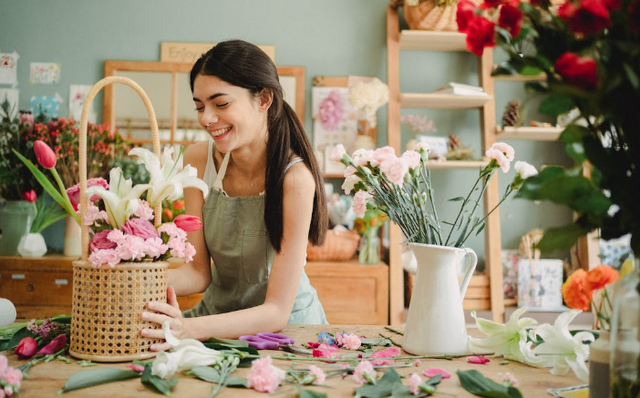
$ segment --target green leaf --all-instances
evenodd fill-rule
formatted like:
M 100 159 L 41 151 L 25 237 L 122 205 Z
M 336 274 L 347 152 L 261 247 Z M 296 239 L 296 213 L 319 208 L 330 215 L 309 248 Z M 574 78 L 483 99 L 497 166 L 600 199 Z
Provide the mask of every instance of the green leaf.
M 213 383 L 220 383 L 220 375 L 219 371 L 209 366 L 199 366 L 191 369 L 189 372 L 202 380 Z M 238 377 L 231 376 L 227 376 L 225 380 L 227 387 L 242 387 L 247 388 L 247 379 Z
M 557 94 L 552 94 L 542 101 L 539 108 L 539 112 L 546 115 L 553 116 L 557 116 L 568 112 L 574 108 L 575 104 L 574 100 L 570 97 L 565 95 Z
M 583 143 L 585 138 L 590 135 L 590 131 L 585 127 L 572 124 L 564 128 L 558 139 L 566 144 L 565 151 L 571 158 L 575 160 L 577 164 L 582 164 L 586 159 L 585 149 Z
M 522 395 L 518 389 L 511 387 L 507 387 L 501 384 L 499 384 L 487 378 L 478 371 L 476 370 L 458 370 L 457 373 L 461 384 L 464 389 L 470 393 L 477 396 L 491 398 L 522 398 Z
M 7 351 L 15 349 L 16 347 L 20 342 L 20 341 L 26 337 L 36 337 L 36 334 L 35 334 L 30 331 L 25 327 L 14 333 L 9 342 L 6 349 Z
M 324 393 L 303 389 L 299 389 L 299 398 L 327 398 L 327 395 Z
M 217 344 L 217 347 L 221 347 L 220 346 L 229 348 L 229 347 L 233 348 L 242 347 L 247 347 L 249 346 L 247 341 L 234 339 L 224 339 L 212 337 L 203 342 L 206 344 Z
M 551 228 L 545 231 L 543 236 L 539 243 L 536 246 L 541 252 L 546 253 L 552 252 L 556 250 L 568 250 L 575 244 L 580 237 L 585 235 L 591 231 L 590 229 L 586 229 L 576 224 L 571 224 L 564 226 L 555 228 Z
M 430 379 L 426 381 L 425 384 L 434 386 L 438 384 L 442 381 L 442 376 L 441 374 L 437 374 L 433 376 L 429 378 Z
M 628 63 L 624 62 L 623 63 L 623 67 L 627 76 L 627 77 L 633 88 L 637 90 L 640 86 L 640 82 L 638 76 L 634 70 Z
M 177 384 L 178 380 L 177 378 L 164 379 L 156 376 L 152 375 L 151 370 L 151 365 L 146 365 L 144 370 L 141 376 L 141 382 L 146 385 L 154 388 L 161 393 L 169 397 L 171 394 L 170 390 Z
M 542 71 L 541 69 L 535 66 L 527 65 L 526 65 L 520 70 L 519 74 L 525 76 L 536 76 L 543 72 Z
M 356 393 L 358 396 L 370 398 L 382 398 L 391 395 L 394 389 L 402 387 L 402 382 L 400 377 L 396 371 L 392 368 L 390 368 L 385 373 L 381 379 L 377 381 L 375 385 L 370 384 L 366 384 L 356 389 Z
M 417 395 L 413 395 L 410 390 L 410 386 L 399 386 L 393 390 L 392 393 L 392 397 L 395 398 L 417 398 L 424 397 L 432 395 L 422 391 Z
M 525 85 L 525 89 L 528 91 L 532 91 L 538 93 L 546 93 L 548 92 L 548 88 L 539 82 L 526 82 Z
M 130 370 L 124 370 L 112 368 L 101 368 L 82 371 L 74 374 L 68 378 L 64 386 L 60 391 L 61 393 L 111 382 L 130 379 L 140 377 L 140 373 Z
M 461 197 L 457 197 L 449 199 L 448 201 L 452 202 L 463 201 L 464 201 L 465 198 L 460 196 Z
M 379 337 L 381 338 L 364 338 L 360 339 L 360 340 L 363 345 L 376 346 L 380 346 L 389 347 L 393 345 L 391 341 L 387 338 Z

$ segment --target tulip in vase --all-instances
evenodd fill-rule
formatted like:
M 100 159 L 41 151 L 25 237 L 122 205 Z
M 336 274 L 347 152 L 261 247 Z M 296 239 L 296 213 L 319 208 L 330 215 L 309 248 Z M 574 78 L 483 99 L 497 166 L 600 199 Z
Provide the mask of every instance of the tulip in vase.
M 496 207 L 483 216 L 475 215 L 491 177 L 498 168 L 507 173 L 514 158 L 514 150 L 508 144 L 496 143 L 485 154 L 491 161 L 480 169 L 478 178 L 467 196 L 450 200 L 462 203 L 456 218 L 445 223 L 451 226 L 448 234 L 442 230 L 434 202 L 434 191 L 430 181 L 430 171 L 427 165 L 429 148 L 423 143 L 419 143 L 415 150 L 407 151 L 397 158 L 393 148 L 387 147 L 371 150 L 359 149 L 349 156 L 340 144 L 332 153 L 331 160 L 341 162 L 346 165 L 343 188 L 347 194 L 355 190 L 354 209 L 357 216 L 362 217 L 367 209 L 380 210 L 399 226 L 417 260 L 418 270 L 406 324 L 403 347 L 407 352 L 418 355 L 453 355 L 466 353 L 468 344 L 462 302 L 467 288 L 477 264 L 477 257 L 474 251 L 464 247 L 465 241 L 474 233 L 479 233 L 484 227 L 487 217 L 510 195 L 518 189 L 526 178 L 537 173 L 534 167 L 524 162 L 515 162 L 516 175 Z M 458 269 L 464 269 L 462 283 L 458 284 Z

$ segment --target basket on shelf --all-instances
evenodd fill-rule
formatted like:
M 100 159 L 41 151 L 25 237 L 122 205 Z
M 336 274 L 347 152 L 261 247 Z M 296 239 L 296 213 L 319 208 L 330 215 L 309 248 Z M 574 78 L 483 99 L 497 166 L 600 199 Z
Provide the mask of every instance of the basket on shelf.
M 339 231 L 329 230 L 327 233 L 325 243 L 321 246 L 314 246 L 308 243 L 307 250 L 307 261 L 344 261 L 353 258 L 356 252 L 360 239 L 360 237 L 355 230 Z
M 156 353 L 150 350 L 150 346 L 161 340 L 141 336 L 141 328 L 158 329 L 159 325 L 142 320 L 141 315 L 149 301 L 166 302 L 168 261 L 134 263 L 122 263 L 112 267 L 93 267 L 88 260 L 89 236 L 87 225 L 82 225 L 82 259 L 73 262 L 73 281 L 72 316 L 69 353 L 74 357 L 100 362 L 117 362 L 152 358 Z M 87 210 L 87 125 L 90 106 L 97 93 L 106 85 L 114 83 L 123 83 L 133 88 L 141 97 L 147 109 L 153 137 L 154 153 L 160 158 L 160 147 L 157 123 L 154 110 L 146 94 L 138 84 L 128 78 L 114 76 L 102 79 L 92 87 L 85 100 L 82 112 L 79 136 L 80 212 L 81 220 L 85 217 Z M 160 223 L 160 208 L 155 208 L 156 226 Z

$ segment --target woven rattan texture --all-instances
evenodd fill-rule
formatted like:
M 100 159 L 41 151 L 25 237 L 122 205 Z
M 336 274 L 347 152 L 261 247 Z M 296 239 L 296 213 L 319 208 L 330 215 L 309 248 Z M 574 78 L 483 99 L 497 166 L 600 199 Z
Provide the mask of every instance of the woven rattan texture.
M 322 246 L 314 246 L 308 243 L 307 250 L 307 261 L 344 261 L 353 258 L 355 254 L 360 240 L 360 237 L 355 230 L 343 231 L 328 230 L 325 242 Z
M 146 304 L 150 301 L 166 302 L 167 278 L 168 262 L 144 263 L 122 263 L 113 268 L 108 267 L 94 268 L 84 262 L 74 262 L 71 337 L 70 353 L 77 357 L 102 362 L 115 362 L 149 358 L 156 354 L 150 350 L 151 344 L 162 341 L 143 337 L 140 332 L 142 328 L 159 328 L 157 324 L 149 323 L 141 319 L 142 312 L 147 310 Z

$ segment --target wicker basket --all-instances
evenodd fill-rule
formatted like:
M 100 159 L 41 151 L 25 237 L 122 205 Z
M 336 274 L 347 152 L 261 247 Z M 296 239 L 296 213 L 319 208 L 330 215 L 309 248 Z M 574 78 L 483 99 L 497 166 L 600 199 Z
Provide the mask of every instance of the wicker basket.
M 446 31 L 452 31 L 457 32 L 458 27 L 456 21 L 456 6 L 437 6 L 434 0 L 420 0 L 418 6 L 411 6 L 405 5 L 404 10 L 405 18 L 410 29 L 419 30 Z
M 329 230 L 327 233 L 325 243 L 321 246 L 314 246 L 308 243 L 307 250 L 307 261 L 344 261 L 353 258 L 357 249 L 360 238 L 356 231 L 352 230 L 346 231 L 339 231 Z
M 73 262 L 73 287 L 71 332 L 69 353 L 75 357 L 100 362 L 117 362 L 152 358 L 156 353 L 150 350 L 150 345 L 161 340 L 142 337 L 141 328 L 159 329 L 160 325 L 143 321 L 141 315 L 149 301 L 166 302 L 167 276 L 169 262 L 122 263 L 112 267 L 94 268 L 88 261 L 89 234 L 87 225 L 82 225 L 82 259 Z M 154 110 L 147 96 L 139 85 L 130 79 L 116 76 L 102 79 L 93 86 L 85 98 L 80 125 L 79 140 L 80 215 L 83 220 L 87 211 L 87 128 L 88 116 L 92 101 L 104 86 L 114 83 L 123 83 L 134 89 L 141 97 L 147 109 L 153 137 L 154 153 L 160 158 L 160 147 L 157 123 Z M 155 210 L 155 222 L 157 226 L 160 222 L 161 212 L 158 206 Z

